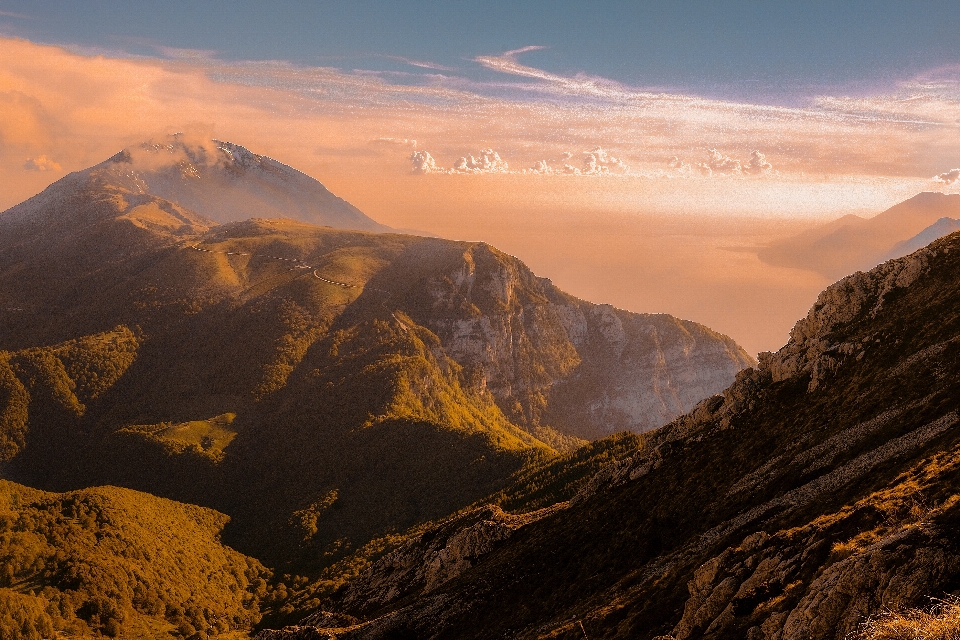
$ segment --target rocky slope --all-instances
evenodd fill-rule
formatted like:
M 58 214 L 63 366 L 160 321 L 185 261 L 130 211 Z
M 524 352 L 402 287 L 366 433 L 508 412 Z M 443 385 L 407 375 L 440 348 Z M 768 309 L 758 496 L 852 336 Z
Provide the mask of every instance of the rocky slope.
M 220 225 L 190 210 L 96 172 L 74 175 L 0 217 L 0 445 L 3 476 L 40 488 L 59 491 L 103 484 L 119 485 L 217 509 L 232 517 L 223 539 L 272 565 L 318 572 L 378 537 L 447 515 L 501 489 L 511 474 L 556 456 L 556 450 L 622 428 L 644 430 L 665 422 L 730 382 L 751 359 L 731 340 L 701 326 L 666 316 L 633 314 L 575 299 L 530 272 L 520 261 L 481 243 L 338 230 L 285 220 L 256 219 Z
M 522 516 L 482 509 L 424 531 L 323 604 L 326 617 L 301 627 L 261 633 L 261 638 L 584 638 L 740 638 L 759 639 L 843 638 L 874 612 L 924 605 L 927 597 L 943 597 L 960 590 L 960 545 L 955 534 L 960 515 L 960 237 L 955 233 L 916 253 L 844 279 L 824 291 L 780 352 L 762 355 L 758 367 L 740 373 L 734 385 L 663 428 L 643 436 L 634 456 L 604 466 L 572 499 Z

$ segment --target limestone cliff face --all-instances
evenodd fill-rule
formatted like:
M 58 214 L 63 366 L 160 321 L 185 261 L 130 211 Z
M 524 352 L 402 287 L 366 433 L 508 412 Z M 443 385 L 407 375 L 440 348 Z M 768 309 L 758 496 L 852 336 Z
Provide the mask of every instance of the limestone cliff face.
M 738 371 L 755 363 L 733 340 L 701 325 L 664 314 L 638 314 L 582 301 L 560 291 L 547 279 L 537 277 L 518 260 L 483 244 L 474 244 L 444 272 L 428 277 L 424 286 L 429 295 L 411 315 L 440 336 L 445 352 L 468 370 L 474 384 L 487 387 L 509 419 L 529 428 L 545 425 L 567 434 L 591 439 L 624 430 L 640 432 L 659 427 L 730 384 Z

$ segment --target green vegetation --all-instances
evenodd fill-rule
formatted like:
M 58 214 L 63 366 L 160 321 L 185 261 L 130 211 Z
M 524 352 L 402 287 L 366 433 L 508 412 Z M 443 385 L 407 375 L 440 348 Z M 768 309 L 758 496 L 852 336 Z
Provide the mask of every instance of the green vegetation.
M 221 545 L 218 534 L 228 519 L 223 514 L 196 506 L 183 504 L 124 489 L 104 487 L 60 494 L 43 493 L 7 481 L 0 481 L 0 616 L 2 637 L 30 637 L 33 632 L 49 638 L 51 628 L 71 633 L 120 636 L 145 627 L 144 618 L 155 619 L 151 626 L 162 631 L 157 637 L 203 637 L 238 629 L 249 629 L 260 620 L 260 603 L 268 597 L 267 584 L 270 575 L 260 563 Z
M 230 428 L 236 417 L 235 413 L 225 413 L 206 420 L 198 420 L 175 424 L 163 423 L 156 425 L 134 425 L 118 430 L 117 434 L 138 434 L 147 440 L 159 444 L 170 454 L 180 454 L 188 450 L 198 455 L 202 455 L 217 463 L 224 459 L 224 451 L 237 435 L 236 431 Z
M 0 462 L 11 459 L 21 450 L 25 443 L 27 431 L 29 395 L 24 386 L 19 380 L 9 362 L 9 354 L 0 351 Z

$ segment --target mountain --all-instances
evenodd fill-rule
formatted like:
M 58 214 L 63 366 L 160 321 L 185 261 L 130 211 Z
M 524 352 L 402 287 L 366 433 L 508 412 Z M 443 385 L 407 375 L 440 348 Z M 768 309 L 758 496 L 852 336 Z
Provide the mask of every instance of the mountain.
M 83 184 L 117 188 L 136 196 L 158 198 L 172 203 L 179 209 L 194 212 L 218 223 L 233 222 L 255 217 L 268 218 L 287 218 L 317 225 L 376 232 L 388 232 L 393 230 L 373 220 L 349 203 L 330 192 L 317 180 L 269 157 L 253 153 L 242 146 L 219 140 L 190 140 L 175 134 L 167 140 L 132 146 L 94 167 L 68 175 L 47 189 L 44 193 L 10 210 L 9 216 L 29 216 L 40 201 L 63 199 L 60 191 L 71 191 Z
M 895 245 L 907 241 L 944 217 L 960 217 L 960 194 L 945 194 L 925 191 L 869 219 L 848 215 L 820 227 L 777 242 L 758 250 L 758 257 L 770 265 L 805 269 L 819 273 L 832 280 L 857 271 L 870 269 L 886 259 L 903 255 L 909 251 L 896 255 Z
M 285 574 L 316 576 L 379 540 L 453 513 L 503 489 L 513 474 L 532 472 L 588 439 L 621 429 L 644 430 L 661 425 L 725 386 L 753 360 L 728 337 L 667 315 L 636 314 L 575 299 L 534 274 L 519 260 L 482 243 L 332 229 L 290 220 L 261 218 L 220 224 L 197 212 L 121 181 L 103 168 L 71 175 L 0 217 L 0 475 L 44 491 L 65 492 L 112 484 L 219 511 L 229 517 L 221 536 L 226 545 Z
M 953 602 L 960 584 L 960 373 L 960 236 L 954 233 L 915 253 L 843 279 L 825 290 L 779 352 L 762 354 L 757 367 L 741 371 L 733 385 L 662 428 L 639 436 L 637 442 L 597 441 L 591 454 L 554 461 L 529 478 L 531 500 L 482 504 L 415 531 L 320 604 L 320 610 L 296 626 L 259 633 L 260 640 L 334 637 L 352 640 L 382 638 L 747 638 L 751 640 L 841 639 L 860 629 L 869 637 L 879 626 L 859 627 L 872 615 L 928 605 L 930 597 Z M 596 472 L 578 481 L 576 470 L 605 449 L 609 454 Z
M 886 257 L 886 259 L 894 259 L 907 255 L 924 247 L 944 236 L 960 230 L 960 220 L 946 217 L 940 219 L 911 238 L 900 242 L 894 246 Z

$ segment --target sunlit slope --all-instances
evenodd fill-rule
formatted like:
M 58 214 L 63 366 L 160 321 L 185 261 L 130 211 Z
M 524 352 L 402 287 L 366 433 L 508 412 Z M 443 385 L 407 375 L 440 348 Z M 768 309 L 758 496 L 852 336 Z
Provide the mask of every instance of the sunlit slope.
M 170 638 L 170 632 L 187 638 L 198 631 L 212 635 L 233 630 L 248 630 L 260 620 L 260 605 L 267 595 L 266 582 L 270 575 L 259 562 L 223 545 L 218 537 L 227 519 L 222 513 L 115 487 L 102 487 L 58 494 L 41 492 L 0 479 L 0 635 L 5 638 L 53 637 L 54 630 L 81 636 L 100 634 L 109 636 Z
M 533 523 L 491 510 L 430 531 L 379 561 L 323 607 L 361 619 L 337 637 L 483 638 L 503 635 L 520 638 L 722 638 L 779 639 L 844 638 L 871 614 L 920 605 L 956 592 L 960 581 L 960 553 L 956 541 L 960 492 L 960 236 L 953 234 L 912 255 L 849 277 L 825 290 L 781 351 L 761 357 L 759 368 L 743 372 L 729 389 L 662 429 L 641 436 L 633 458 L 604 467 L 565 508 L 525 514 Z M 523 500 L 512 508 L 520 512 L 539 503 Z M 575 458 L 543 466 L 575 464 Z M 562 466 L 546 476 L 563 476 Z M 308 637 L 291 633 L 272 637 Z

